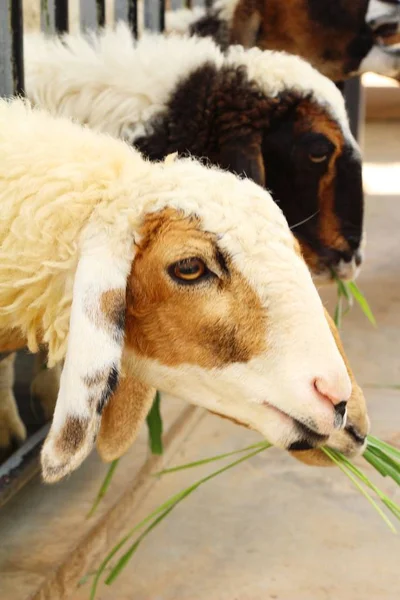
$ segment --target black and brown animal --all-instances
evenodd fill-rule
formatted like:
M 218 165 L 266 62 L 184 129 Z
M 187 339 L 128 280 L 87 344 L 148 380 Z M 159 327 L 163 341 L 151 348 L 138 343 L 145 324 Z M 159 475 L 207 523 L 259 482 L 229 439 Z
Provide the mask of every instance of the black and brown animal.
M 332 269 L 340 278 L 353 278 L 362 260 L 363 218 L 363 196 L 360 152 L 349 128 L 343 98 L 334 84 L 303 60 L 290 54 L 233 47 L 224 55 L 211 39 L 149 36 L 136 43 L 125 25 L 121 25 L 115 30 L 106 30 L 99 36 L 70 35 L 63 38 L 46 38 L 40 34 L 26 35 L 26 90 L 31 101 L 57 115 L 67 115 L 91 127 L 128 140 L 152 160 L 160 160 L 170 153 L 189 154 L 250 178 L 271 192 L 301 244 L 303 254 L 313 274 L 326 280 L 332 279 Z
M 189 33 L 193 35 L 212 37 L 224 50 L 231 45 L 240 44 L 247 48 L 256 46 L 262 49 L 286 51 L 303 57 L 322 73 L 333 80 L 340 81 L 354 75 L 369 71 L 396 78 L 400 77 L 400 50 L 396 46 L 400 41 L 400 1 L 394 0 L 216 0 L 207 11 L 203 9 L 168 11 L 166 19 L 168 32 Z

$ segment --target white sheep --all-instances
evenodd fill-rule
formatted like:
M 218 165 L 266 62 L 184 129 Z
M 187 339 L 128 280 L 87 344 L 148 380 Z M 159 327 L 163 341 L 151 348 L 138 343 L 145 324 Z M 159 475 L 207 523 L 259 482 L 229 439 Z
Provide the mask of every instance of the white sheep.
M 50 366 L 65 359 L 53 422 L 42 452 L 42 468 L 45 481 L 56 481 L 77 467 L 93 447 L 105 409 L 98 445 L 101 453 L 107 460 L 121 454 L 132 440 L 148 410 L 156 388 L 250 426 L 281 447 L 294 450 L 318 446 L 325 441 L 350 453 L 362 450 L 368 425 L 364 399 L 342 357 L 342 352 L 297 245 L 279 208 L 266 191 L 252 182 L 214 168 L 206 168 L 190 159 L 151 164 L 122 142 L 29 107 L 23 100 L 0 101 L 0 341 L 10 350 L 25 344 L 34 352 L 41 343 L 48 347 Z
M 362 213 L 363 203 L 360 156 L 349 130 L 342 97 L 334 86 L 305 62 L 293 56 L 277 53 L 232 49 L 227 59 L 211 39 L 165 39 L 159 36 L 147 36 L 136 46 L 127 27 L 121 24 L 115 32 L 107 28 L 101 36 L 87 38 L 80 35 L 46 39 L 42 34 L 25 36 L 27 94 L 31 100 L 56 114 L 68 115 L 99 130 L 128 139 L 151 158 L 160 158 L 172 151 L 189 152 L 251 177 L 272 191 L 302 244 L 305 258 L 315 274 L 323 278 L 331 278 L 332 267 L 343 278 L 353 278 L 361 260 Z M 32 393 L 49 417 L 54 406 L 57 375 L 51 369 L 38 374 L 43 384 L 39 387 L 37 377 L 33 382 Z M 237 93 L 228 94 L 225 87 L 230 85 L 229 69 L 240 77 L 246 72 L 248 81 L 233 81 Z M 210 64 L 215 68 L 213 88 L 204 99 L 203 87 L 210 83 Z M 306 150 L 296 155 L 286 149 L 288 143 L 291 148 L 299 145 Z M 328 170 L 324 169 L 321 147 L 330 157 Z M 205 110 L 204 101 L 210 103 L 218 98 L 218 108 Z M 248 125 L 238 128 L 237 123 L 247 118 L 253 129 L 249 136 Z M 292 135 L 288 141 L 287 120 L 293 120 Z M 252 118 L 258 110 L 263 116 L 258 122 Z M 255 95 L 253 78 L 262 90 Z M 172 108 L 175 96 L 184 102 Z M 158 69 L 160 61 L 166 61 L 166 68 Z M 168 114 L 161 129 L 159 125 L 164 114 Z M 315 163 L 308 158 L 316 151 Z M 222 126 L 217 128 L 217 116 Z M 280 108 L 275 110 L 278 97 Z M 226 98 L 224 107 L 220 98 Z

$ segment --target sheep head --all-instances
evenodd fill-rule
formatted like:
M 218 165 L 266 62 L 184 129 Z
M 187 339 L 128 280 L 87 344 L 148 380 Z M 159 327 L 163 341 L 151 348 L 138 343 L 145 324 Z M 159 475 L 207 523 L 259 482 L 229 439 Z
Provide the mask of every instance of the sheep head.
M 180 160 L 151 166 L 151 179 L 131 179 L 117 189 L 132 190 L 132 203 L 127 196 L 125 206 L 112 221 L 109 206 L 100 206 L 82 233 L 80 256 L 75 275 L 67 352 L 52 426 L 42 452 L 43 479 L 54 482 L 75 469 L 92 449 L 104 413 L 105 417 L 98 445 L 109 459 L 125 450 L 124 435 L 130 442 L 148 413 L 155 387 L 253 428 L 283 449 L 317 448 L 346 425 L 346 407 L 352 392 L 352 383 L 303 258 L 281 212 L 268 193 L 254 183 L 214 169 L 206 169 L 191 160 Z M 352 425 L 365 435 L 364 422 L 361 418 Z
M 247 48 L 256 46 L 262 49 L 285 51 L 303 57 L 322 73 L 334 81 L 341 81 L 351 76 L 370 71 L 398 79 L 400 70 L 399 57 L 395 47 L 399 44 L 400 11 L 398 0 L 355 0 L 351 2 L 334 0 L 292 0 L 288 3 L 277 0 L 262 1 L 248 0 L 216 0 L 203 17 L 193 17 L 190 29 L 192 35 L 210 36 L 223 48 L 233 44 L 240 44 Z M 177 19 L 171 15 L 172 22 Z
M 268 189 L 282 210 L 301 245 L 304 257 L 314 276 L 321 280 L 332 280 L 332 270 L 341 279 L 354 279 L 362 262 L 363 246 L 363 210 L 364 204 L 361 157 L 358 146 L 350 131 L 343 98 L 336 86 L 300 58 L 280 53 L 263 52 L 256 48 L 246 51 L 236 46 L 227 53 L 227 63 L 233 66 L 222 73 L 218 106 L 220 118 L 219 149 L 211 158 L 222 166 L 240 174 L 245 174 Z M 230 132 L 227 123 L 227 115 L 237 113 Z

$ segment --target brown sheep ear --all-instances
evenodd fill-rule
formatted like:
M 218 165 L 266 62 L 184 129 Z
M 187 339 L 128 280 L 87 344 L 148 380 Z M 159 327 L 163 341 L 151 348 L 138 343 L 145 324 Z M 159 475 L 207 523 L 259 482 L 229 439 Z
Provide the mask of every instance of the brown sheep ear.
M 237 146 L 229 145 L 221 148 L 218 157 L 218 162 L 221 167 L 242 176 L 244 175 L 259 185 L 265 188 L 265 171 L 264 162 L 261 150 L 261 146 L 257 144 L 247 145 L 243 142 L 238 141 Z
M 124 345 L 127 278 L 131 270 L 134 251 L 131 234 L 121 239 L 117 243 L 102 230 L 97 231 L 95 223 L 92 229 L 87 229 L 87 237 L 82 245 L 80 257 L 75 274 L 69 328 L 68 343 L 53 420 L 41 452 L 42 473 L 44 481 L 51 483 L 59 480 L 76 469 L 92 450 L 100 427 L 102 413 L 113 392 L 117 388 Z
M 128 371 L 130 366 L 123 359 L 123 369 L 119 384 L 103 411 L 100 429 L 97 439 L 97 450 L 103 461 L 110 462 L 124 455 L 137 437 L 150 409 L 156 392 L 155 388 L 151 387 L 135 378 Z

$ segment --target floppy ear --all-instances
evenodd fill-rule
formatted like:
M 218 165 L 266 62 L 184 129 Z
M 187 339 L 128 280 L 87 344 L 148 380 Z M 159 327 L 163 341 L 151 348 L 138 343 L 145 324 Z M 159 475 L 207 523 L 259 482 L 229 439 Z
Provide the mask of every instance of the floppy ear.
M 42 474 L 45 481 L 54 482 L 76 469 L 91 451 L 99 429 L 102 412 L 110 396 L 117 387 L 124 339 L 126 292 L 126 284 L 133 257 L 133 239 L 109 240 L 107 235 L 103 233 L 87 238 L 78 264 L 74 282 L 67 351 L 52 425 L 41 453 Z
M 124 355 L 122 366 L 121 378 L 118 387 L 110 399 L 103 412 L 99 434 L 97 440 L 97 449 L 100 456 L 105 462 L 110 462 L 122 456 L 129 448 L 135 440 L 150 409 L 156 392 L 154 388 L 131 376 L 133 369 L 129 364 L 129 359 Z
M 239 139 L 234 143 L 225 144 L 221 147 L 218 156 L 218 164 L 223 168 L 233 172 L 239 175 L 243 175 L 251 179 L 260 186 L 265 187 L 265 171 L 264 162 L 261 149 L 261 145 L 253 141 L 249 144 Z

